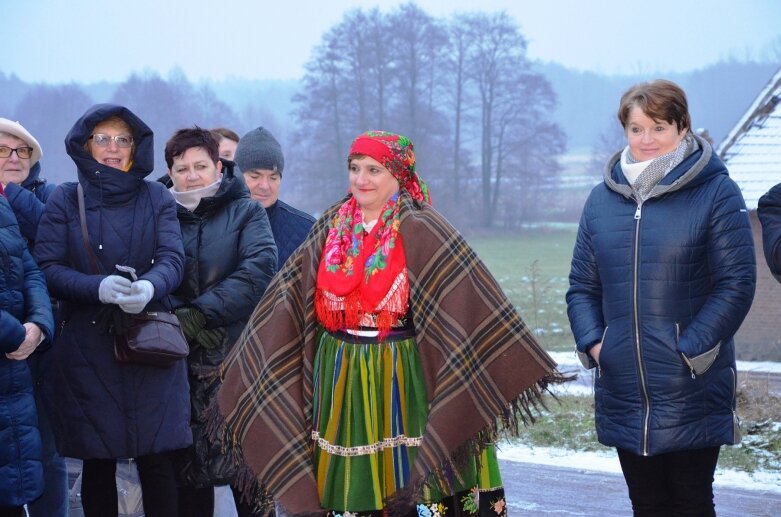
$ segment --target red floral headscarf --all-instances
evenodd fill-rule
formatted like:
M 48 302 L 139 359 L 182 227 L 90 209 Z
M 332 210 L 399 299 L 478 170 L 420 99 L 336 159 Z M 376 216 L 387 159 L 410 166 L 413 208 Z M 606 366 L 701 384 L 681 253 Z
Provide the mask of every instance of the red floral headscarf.
M 406 271 L 406 259 L 399 229 L 400 224 L 398 199 L 399 193 L 395 193 L 382 208 L 377 222 L 370 232 L 364 232 L 363 214 L 354 197 L 350 197 L 337 212 L 332 221 L 321 258 L 318 274 L 315 306 L 318 319 L 328 331 L 363 326 L 376 326 L 382 335 L 388 332 L 395 322 L 407 313 L 409 287 Z M 349 156 L 364 155 L 371 157 L 388 169 L 399 182 L 401 188 L 409 193 L 414 199 L 430 203 L 429 189 L 416 173 L 414 147 L 409 139 L 401 135 L 380 131 L 369 131 L 357 137 L 351 147 Z
M 356 138 L 352 144 L 349 155 L 351 157 L 355 155 L 366 155 L 374 159 L 386 167 L 399 182 L 401 187 L 408 191 L 413 198 L 431 203 L 427 186 L 418 176 L 415 171 L 416 167 L 416 161 L 413 143 L 406 137 L 402 135 L 380 131 L 369 131 Z

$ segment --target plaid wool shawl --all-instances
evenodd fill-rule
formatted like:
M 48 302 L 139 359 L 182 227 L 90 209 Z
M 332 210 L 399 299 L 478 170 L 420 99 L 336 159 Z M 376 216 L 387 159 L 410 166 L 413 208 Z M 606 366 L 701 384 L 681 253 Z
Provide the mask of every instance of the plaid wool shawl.
M 439 473 L 467 449 L 476 451 L 499 432 L 517 430 L 518 420 L 529 421 L 549 382 L 561 382 L 555 363 L 538 344 L 514 308 L 472 248 L 454 228 L 428 204 L 413 201 L 404 191 L 401 196 L 401 233 L 404 240 L 410 284 L 410 304 L 430 405 L 428 421 L 414 466 L 411 492 L 416 492 L 424 481 Z M 225 440 L 241 466 L 238 484 L 255 499 L 255 503 L 268 509 L 271 496 L 293 514 L 320 512 L 313 462 L 311 433 L 313 397 L 313 368 L 318 324 L 314 314 L 314 296 L 319 261 L 330 222 L 342 201 L 330 208 L 315 225 L 306 240 L 273 279 L 238 342 L 218 372 L 224 381 L 213 406 L 211 428 L 213 438 Z M 417 494 L 407 493 L 408 503 Z

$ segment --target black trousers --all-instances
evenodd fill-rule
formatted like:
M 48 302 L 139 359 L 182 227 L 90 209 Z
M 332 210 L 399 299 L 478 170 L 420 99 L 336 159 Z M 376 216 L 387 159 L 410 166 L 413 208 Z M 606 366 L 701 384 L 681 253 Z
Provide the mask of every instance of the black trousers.
M 212 517 L 214 513 L 215 500 L 213 487 L 198 488 L 187 486 L 179 486 L 179 517 Z M 238 517 L 254 517 L 251 507 L 246 502 L 242 501 L 240 492 L 233 486 L 231 488 L 236 506 Z
M 719 447 L 679 451 L 653 456 L 639 456 L 618 448 L 618 456 L 627 485 L 635 517 L 671 517 L 686 516 L 711 517 L 716 515 L 713 500 L 713 480 L 720 449 Z
M 171 454 L 166 452 L 136 458 L 144 508 L 146 517 L 169 517 L 177 515 L 178 494 Z M 118 507 L 116 477 L 116 459 L 89 459 L 83 461 L 81 494 L 84 513 L 85 517 L 117 517 Z
M 24 507 L 0 507 L 0 517 L 25 517 Z

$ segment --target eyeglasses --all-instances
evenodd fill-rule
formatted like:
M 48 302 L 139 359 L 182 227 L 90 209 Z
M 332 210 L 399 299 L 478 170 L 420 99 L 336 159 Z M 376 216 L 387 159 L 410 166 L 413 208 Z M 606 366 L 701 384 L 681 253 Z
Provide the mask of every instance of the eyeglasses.
M 15 148 L 11 148 L 7 146 L 0 146 L 0 158 L 9 158 L 13 152 L 17 152 L 16 153 L 19 159 L 30 159 L 32 155 L 33 149 L 34 148 L 26 146 Z
M 88 138 L 92 139 L 95 144 L 101 147 L 107 147 L 110 141 L 114 141 L 119 148 L 127 148 L 131 147 L 133 143 L 133 139 L 131 136 L 125 135 L 110 136 L 105 134 L 93 134 Z

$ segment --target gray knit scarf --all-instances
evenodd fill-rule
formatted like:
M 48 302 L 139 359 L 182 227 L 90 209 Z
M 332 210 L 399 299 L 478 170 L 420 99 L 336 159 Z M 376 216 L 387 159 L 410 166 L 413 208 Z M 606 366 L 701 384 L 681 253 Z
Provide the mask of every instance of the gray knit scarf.
M 632 187 L 639 200 L 643 202 L 649 197 L 652 190 L 664 177 L 667 174 L 678 165 L 692 152 L 696 149 L 696 144 L 690 133 L 687 134 L 673 151 L 672 151 L 656 158 L 640 173 L 636 180 L 632 183 Z M 629 152 L 626 153 L 626 161 L 631 164 L 640 162 Z

